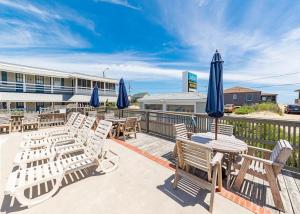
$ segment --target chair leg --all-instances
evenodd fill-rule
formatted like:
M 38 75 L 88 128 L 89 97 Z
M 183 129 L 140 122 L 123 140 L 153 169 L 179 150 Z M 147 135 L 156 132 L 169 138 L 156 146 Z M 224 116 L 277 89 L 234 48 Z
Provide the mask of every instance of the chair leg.
M 285 212 L 285 211 L 281 197 L 278 186 L 277 185 L 275 174 L 274 174 L 272 166 L 268 165 L 264 165 L 264 167 L 266 171 L 267 180 L 268 180 L 271 191 L 276 208 L 283 212 Z
M 211 190 L 211 194 L 210 203 L 209 212 L 211 213 L 213 212 L 213 208 L 214 200 L 215 192 L 217 177 L 217 169 L 218 165 L 216 165 L 213 169 L 212 183 Z
M 173 186 L 174 189 L 176 189 L 178 184 L 179 179 L 179 175 L 177 170 L 176 168 L 175 174 Z
M 218 174 L 217 172 L 218 176 L 218 191 L 221 192 L 222 190 L 222 166 L 220 163 L 218 166 Z
M 176 143 L 173 149 L 172 157 L 175 159 L 177 156 L 177 148 Z
M 240 190 L 241 186 L 247 171 L 249 167 L 251 161 L 247 159 L 246 160 L 245 158 L 243 162 L 240 170 L 234 184 L 234 188 L 237 190 Z

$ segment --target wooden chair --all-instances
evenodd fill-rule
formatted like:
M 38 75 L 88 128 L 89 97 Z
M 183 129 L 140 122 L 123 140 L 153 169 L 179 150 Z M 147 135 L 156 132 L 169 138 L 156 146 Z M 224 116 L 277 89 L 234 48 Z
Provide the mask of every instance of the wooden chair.
M 175 137 L 177 138 L 178 137 L 183 138 L 189 140 L 190 140 L 193 133 L 192 132 L 188 132 L 188 131 L 185 124 L 183 123 L 179 123 L 181 124 L 176 124 L 173 126 L 174 128 Z M 176 146 L 175 144 L 173 151 L 173 158 L 176 158 L 177 156 L 177 151 Z
M 257 177 L 269 182 L 269 184 L 272 194 L 274 202 L 276 208 L 284 212 L 284 208 L 282 200 L 280 194 L 279 189 L 280 189 L 278 184 L 276 181 L 278 175 L 281 171 L 290 155 L 291 155 L 293 149 L 288 141 L 284 140 L 279 140 L 276 145 L 272 151 L 266 149 L 248 146 L 248 154 L 242 154 L 242 158 L 241 164 L 237 164 L 236 167 L 240 169 L 240 170 L 234 184 L 234 188 L 238 190 L 240 189 L 246 173 Z M 254 153 L 259 152 L 262 154 L 263 158 L 256 157 Z
M 11 132 L 12 124 L 12 120 L 10 116 L 11 115 L 4 115 L 6 116 L 2 115 L 4 116 L 0 116 L 0 129 L 1 129 L 7 133 L 10 133 Z
M 231 125 L 222 124 L 218 124 L 218 134 L 224 134 L 222 135 L 232 136 L 233 134 L 233 126 Z M 215 133 L 215 123 L 212 123 L 211 126 L 211 132 L 214 133 Z
M 211 193 L 209 212 L 213 212 L 214 194 L 215 196 L 216 183 L 218 183 L 218 190 L 221 191 L 222 185 L 222 174 L 221 163 L 223 155 L 222 153 L 217 153 L 212 157 L 213 153 L 212 149 L 206 145 L 197 143 L 186 139 L 187 138 L 177 137 L 176 140 L 176 145 L 178 157 L 176 165 L 175 177 L 174 180 L 173 187 L 176 188 L 181 177 L 184 177 L 197 185 L 210 191 Z M 198 169 L 207 173 L 208 179 L 201 178 L 188 172 L 190 167 Z
M 120 123 L 118 128 L 117 135 L 119 137 L 121 132 L 123 133 L 124 139 L 125 141 L 126 139 L 126 137 L 132 135 L 130 134 L 134 134 L 134 135 L 136 139 L 137 127 L 137 117 L 127 117 L 125 123 Z
M 109 112 L 111 113 L 105 113 L 104 118 L 105 119 L 114 118 L 115 116 L 114 112 Z
M 38 131 L 40 124 L 40 119 L 38 115 L 39 114 L 33 113 L 24 113 L 24 117 L 22 118 L 21 127 L 21 131 L 23 132 L 26 128 L 28 129 L 32 128 L 32 129 L 36 128 Z

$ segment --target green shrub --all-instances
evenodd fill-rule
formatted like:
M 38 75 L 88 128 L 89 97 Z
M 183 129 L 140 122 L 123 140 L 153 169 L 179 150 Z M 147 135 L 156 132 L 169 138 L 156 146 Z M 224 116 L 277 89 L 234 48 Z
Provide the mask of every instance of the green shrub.
M 271 103 L 259 103 L 261 104 L 250 105 L 246 105 L 239 108 L 235 110 L 235 114 L 247 114 L 255 112 L 266 111 L 267 111 L 279 114 L 280 115 L 284 114 L 283 113 L 279 106 L 277 104 Z

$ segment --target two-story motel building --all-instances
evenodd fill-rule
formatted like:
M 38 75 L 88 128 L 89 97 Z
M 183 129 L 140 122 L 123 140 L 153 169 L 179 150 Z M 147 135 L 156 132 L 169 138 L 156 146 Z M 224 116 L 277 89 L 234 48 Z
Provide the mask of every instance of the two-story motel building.
M 76 104 L 85 104 L 89 103 L 92 90 L 95 84 L 98 86 L 101 105 L 107 101 L 110 102 L 117 102 L 116 90 L 117 80 L 103 77 L 86 75 L 86 74 L 64 72 L 48 69 L 32 67 L 6 63 L 0 63 L 0 109 L 24 109 L 28 111 L 34 111 L 39 110 L 40 107 L 47 107 L 55 105 L 62 105 L 71 103 Z

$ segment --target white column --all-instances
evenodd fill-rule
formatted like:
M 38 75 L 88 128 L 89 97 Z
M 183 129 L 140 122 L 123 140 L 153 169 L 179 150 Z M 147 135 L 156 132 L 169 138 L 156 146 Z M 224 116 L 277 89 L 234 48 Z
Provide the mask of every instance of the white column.
M 23 74 L 23 92 L 26 92 L 26 76 L 27 75 Z
M 53 85 L 54 85 L 53 77 L 50 77 L 51 93 L 54 93 L 54 89 Z
M 7 105 L 7 110 L 10 111 L 10 102 L 8 100 Z
M 75 93 L 79 92 L 78 91 L 78 81 L 76 77 L 75 79 Z
M 106 82 L 104 82 L 103 94 L 106 94 Z
M 25 101 L 24 104 L 24 111 L 27 112 L 26 103 Z

